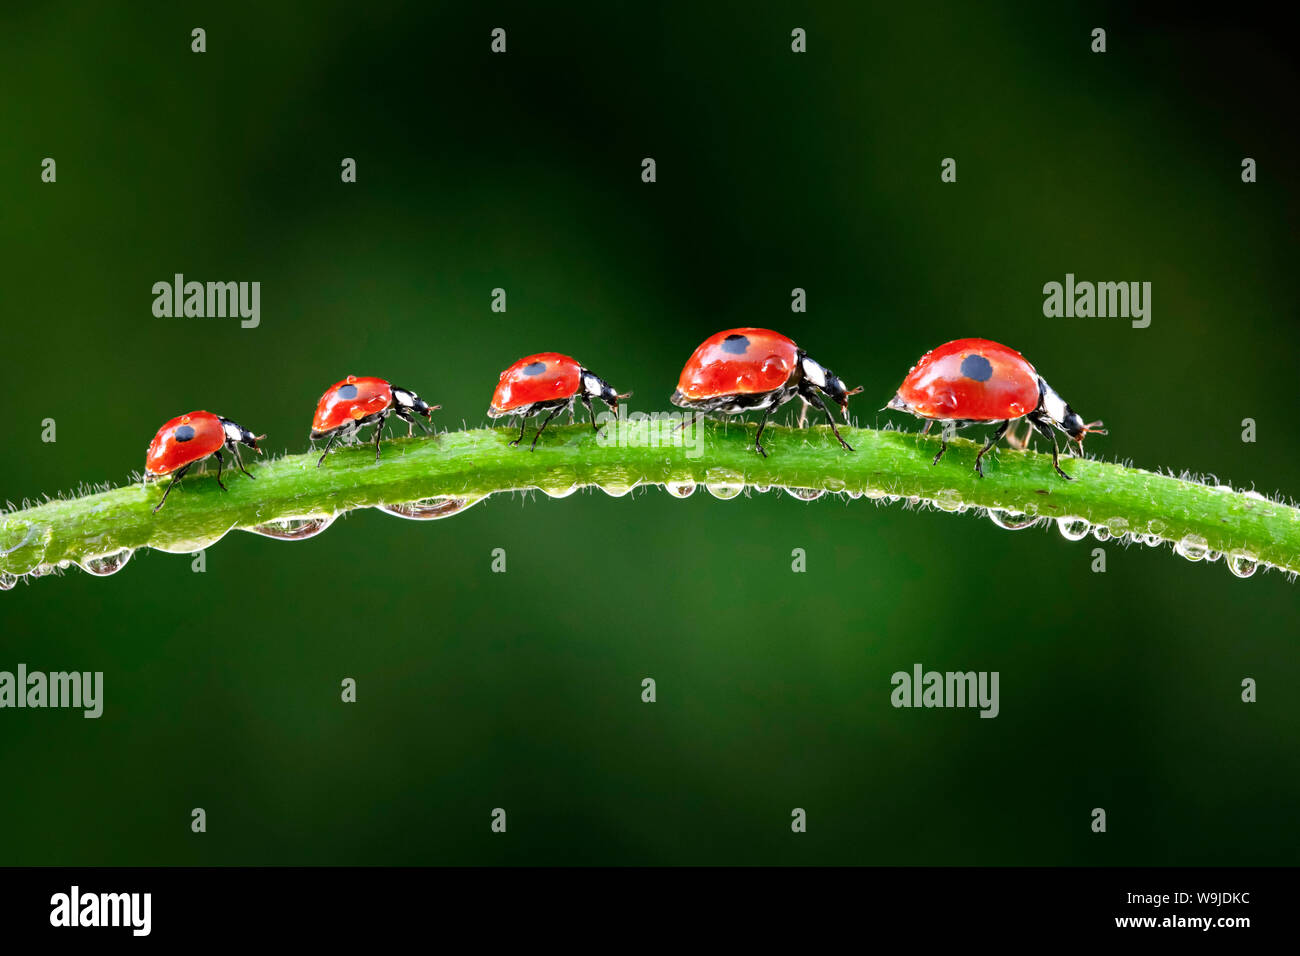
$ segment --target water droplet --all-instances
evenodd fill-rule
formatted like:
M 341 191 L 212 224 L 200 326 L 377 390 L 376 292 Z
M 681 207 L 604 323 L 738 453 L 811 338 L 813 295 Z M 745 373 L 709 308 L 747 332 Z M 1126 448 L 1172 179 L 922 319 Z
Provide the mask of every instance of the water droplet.
M 97 576 L 106 576 L 114 574 L 127 564 L 133 553 L 133 549 L 123 549 L 111 554 L 96 557 L 80 562 L 82 569 L 88 573 Z
M 732 499 L 740 495 L 744 488 L 744 480 L 742 474 L 723 468 L 714 468 L 707 471 L 705 477 L 705 486 L 707 491 L 716 498 L 723 500 Z
M 688 498 L 696 491 L 697 487 L 696 483 L 692 481 L 683 481 L 679 482 L 666 482 L 664 486 L 668 493 L 679 498 Z
M 991 521 L 1000 528 L 1013 531 L 1029 528 L 1037 524 L 1039 520 L 1036 516 L 1005 511 L 1001 511 L 990 509 L 988 515 Z
M 211 547 L 220 541 L 232 529 L 228 529 L 199 537 L 150 545 L 151 548 L 168 553 L 188 555 Z
M 961 493 L 955 489 L 943 489 L 935 494 L 933 501 L 934 505 L 942 511 L 949 513 L 957 512 L 962 506 L 962 500 Z
M 756 485 L 752 486 L 754 491 L 760 494 L 765 494 L 771 491 L 771 485 L 761 484 L 763 485 Z
M 483 496 L 473 497 L 439 496 L 405 503 L 379 506 L 383 512 L 411 520 L 436 520 L 459 514 L 481 500 Z
M 1125 517 L 1117 516 L 1106 520 L 1105 525 L 1111 531 L 1112 535 L 1117 537 L 1125 535 L 1129 530 L 1129 523 Z
M 1159 534 L 1151 533 L 1153 534 L 1142 535 L 1138 537 L 1149 547 L 1159 547 L 1163 542 L 1163 540 Z
M 1092 535 L 1097 541 L 1104 542 L 1110 540 L 1112 536 L 1110 529 L 1106 525 L 1099 524 L 1092 528 Z
M 580 488 L 576 483 L 565 488 L 549 488 L 543 487 L 539 489 L 546 495 L 553 499 L 563 499 L 572 495 Z
M 815 501 L 824 494 L 823 490 L 810 488 L 790 488 L 788 487 L 784 489 L 786 493 L 802 501 Z
M 861 494 L 868 499 L 877 501 L 888 497 L 886 492 L 882 489 L 872 488 L 868 488 Z
M 1162 536 L 1166 529 L 1164 522 L 1158 519 L 1153 519 L 1148 522 L 1147 531 L 1158 538 Z
M 1175 552 L 1190 561 L 1197 562 L 1205 558 L 1209 552 L 1208 543 L 1205 538 L 1198 535 L 1190 534 L 1175 543 L 1174 548 Z
M 639 483 L 639 481 L 630 484 L 611 482 L 604 483 L 599 486 L 609 497 L 620 498 L 625 496 L 631 492 Z
M 1080 541 L 1090 532 L 1090 524 L 1084 518 L 1072 516 L 1063 516 L 1056 519 L 1058 529 L 1064 538 L 1071 541 Z
M 1258 559 L 1247 552 L 1241 551 L 1233 551 L 1228 561 L 1228 566 L 1231 573 L 1238 578 L 1248 578 L 1254 574 L 1258 566 Z
M 5 573 L 0 573 L 0 591 L 6 591 L 11 589 L 16 585 L 18 578 L 13 575 Z
M 742 493 L 744 487 L 743 484 L 713 483 L 706 483 L 705 487 L 709 494 L 721 500 L 728 500 L 736 497 Z
M 833 493 L 839 493 L 844 492 L 847 486 L 843 480 L 832 477 L 824 480 L 823 485 L 825 491 Z
M 274 539 L 291 541 L 302 540 L 316 536 L 328 528 L 335 521 L 336 515 L 318 516 L 292 517 L 271 521 L 244 530 Z

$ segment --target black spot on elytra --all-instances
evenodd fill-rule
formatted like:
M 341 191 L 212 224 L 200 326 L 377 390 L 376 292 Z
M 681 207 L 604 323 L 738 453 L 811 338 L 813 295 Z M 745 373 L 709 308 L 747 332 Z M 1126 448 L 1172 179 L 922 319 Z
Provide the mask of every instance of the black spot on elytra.
M 964 359 L 961 366 L 961 371 L 963 375 L 975 381 L 984 382 L 991 378 L 993 371 L 992 366 L 988 359 L 981 355 L 971 354 Z
M 338 389 L 338 396 L 343 399 L 350 400 L 356 398 L 358 391 L 357 387 L 353 384 L 347 384 Z
M 745 335 L 734 333 L 725 338 L 721 344 L 722 350 L 731 354 L 742 355 L 748 351 L 750 345 L 750 341 Z
M 178 427 L 175 431 L 174 435 L 177 442 L 187 442 L 191 440 L 195 437 L 195 429 L 190 425 L 186 424 Z
M 541 361 L 536 361 L 526 366 L 522 369 L 522 374 L 529 376 L 536 376 L 542 374 L 546 369 L 546 363 Z

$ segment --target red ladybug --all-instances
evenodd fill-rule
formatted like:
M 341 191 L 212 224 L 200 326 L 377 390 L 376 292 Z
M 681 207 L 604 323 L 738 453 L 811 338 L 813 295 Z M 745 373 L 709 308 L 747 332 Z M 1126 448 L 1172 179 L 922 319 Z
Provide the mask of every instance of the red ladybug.
M 222 490 L 227 490 L 221 479 L 223 464 L 222 448 L 228 449 L 240 471 L 249 477 L 254 477 L 244 468 L 237 444 L 243 443 L 261 455 L 257 442 L 266 436 L 256 436 L 235 422 L 206 411 L 194 411 L 168 421 L 159 429 L 148 448 L 145 468 L 147 477 L 173 476 L 162 498 L 153 509 L 155 513 L 162 507 L 171 489 L 193 465 L 211 456 L 215 456 L 218 464 L 217 481 Z
M 766 458 L 760 439 L 769 415 L 797 395 L 804 403 L 825 412 L 833 433 L 845 450 L 854 450 L 839 434 L 832 414 L 818 395 L 819 390 L 840 406 L 847 422 L 847 398 L 862 391 L 861 387 L 849 391 L 835 374 L 811 358 L 790 339 L 774 331 L 755 328 L 739 328 L 720 332 L 710 337 L 696 349 L 682 370 L 677 388 L 670 399 L 677 406 L 704 412 L 720 412 L 734 415 L 757 409 L 764 411 L 755 439 L 755 450 Z
M 910 371 L 887 408 L 905 411 L 928 421 L 923 433 L 936 421 L 959 428 L 981 423 L 1002 422 L 976 455 L 975 470 L 983 478 L 982 459 L 1007 432 L 1013 422 L 1025 417 L 1032 427 L 1053 443 L 1053 466 L 1062 479 L 1073 480 L 1059 467 L 1059 449 L 1053 426 L 1067 435 L 1076 442 L 1081 456 L 1083 439 L 1088 433 L 1106 434 L 1101 421 L 1086 423 L 1045 381 L 1019 352 L 987 339 L 969 338 L 949 342 L 925 354 Z M 947 448 L 946 431 L 933 463 L 937 465 Z M 1014 445 L 1023 448 L 1029 436 Z
M 412 426 L 418 424 L 427 434 L 431 430 L 414 416 L 421 415 L 428 419 L 440 405 L 430 406 L 412 391 L 391 384 L 381 378 L 349 376 L 328 389 L 320 399 L 314 417 L 310 437 L 312 441 L 329 437 L 318 463 L 319 468 L 336 439 L 346 442 L 352 440 L 360 428 L 376 423 L 374 442 L 376 461 L 380 459 L 380 441 L 385 421 L 391 413 L 408 423 L 408 436 L 412 435 Z
M 509 445 L 517 446 L 523 438 L 529 417 L 547 413 L 530 446 L 530 451 L 535 450 L 540 434 L 555 415 L 567 407 L 572 420 L 575 400 L 580 399 L 590 415 L 593 429 L 599 432 L 592 403 L 593 398 L 603 402 L 616 414 L 619 400 L 629 398 L 631 393 L 618 394 L 610 385 L 569 356 L 553 352 L 544 352 L 522 358 L 502 372 L 487 413 L 489 417 L 518 416 L 521 420 L 520 434 Z

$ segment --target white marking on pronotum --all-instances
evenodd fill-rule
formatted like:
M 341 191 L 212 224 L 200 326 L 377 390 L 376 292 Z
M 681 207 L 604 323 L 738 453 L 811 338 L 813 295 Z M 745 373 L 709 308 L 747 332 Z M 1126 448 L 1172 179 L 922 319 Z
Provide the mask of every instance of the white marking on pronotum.
M 809 380 L 812 384 L 820 388 L 826 388 L 826 381 L 825 370 L 815 361 L 805 356 L 802 360 L 802 365 L 804 377 Z
M 1044 408 L 1052 419 L 1057 422 L 1065 422 L 1066 413 L 1066 403 L 1047 383 L 1040 378 L 1040 383 L 1042 390 Z

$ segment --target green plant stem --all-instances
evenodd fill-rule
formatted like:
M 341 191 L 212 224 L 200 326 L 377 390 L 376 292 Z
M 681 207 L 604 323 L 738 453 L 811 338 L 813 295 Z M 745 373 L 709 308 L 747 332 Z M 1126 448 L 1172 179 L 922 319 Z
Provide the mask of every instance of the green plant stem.
M 772 426 L 764 432 L 767 459 L 753 452 L 753 423 L 707 423 L 697 451 L 682 444 L 684 434 L 635 420 L 609 426 L 602 441 L 587 424 L 549 428 L 535 451 L 508 445 L 514 429 L 481 429 L 384 441 L 382 461 L 375 463 L 372 445 L 332 451 L 323 468 L 316 467 L 317 453 L 293 455 L 249 466 L 257 480 L 226 471 L 227 492 L 218 489 L 213 470 L 185 477 L 159 513 L 152 513 L 164 486 L 135 484 L 78 498 L 57 500 L 5 514 L 0 525 L 0 573 L 17 575 L 141 547 L 188 553 L 211 544 L 228 531 L 298 517 L 335 515 L 348 510 L 444 497 L 473 501 L 492 493 L 536 488 L 557 496 L 574 487 L 598 486 L 617 495 L 636 485 L 696 482 L 720 491 L 735 485 L 779 487 L 923 500 L 949 512 L 974 507 L 1051 518 L 1073 517 L 1123 533 L 1196 543 L 1227 556 L 1239 554 L 1291 572 L 1300 571 L 1300 510 L 1258 496 L 1095 460 L 1062 459 L 1063 467 L 1078 479 L 1069 483 L 1053 474 L 1050 455 L 1004 449 L 986 458 L 986 479 L 973 474 L 976 443 L 955 439 L 939 466 L 931 465 L 939 440 L 910 432 L 841 428 L 856 452 L 843 451 L 825 426 L 802 430 Z M 637 443 L 655 438 L 676 443 L 655 448 Z

